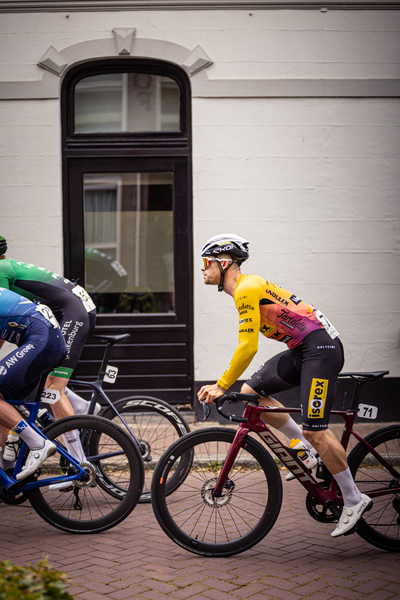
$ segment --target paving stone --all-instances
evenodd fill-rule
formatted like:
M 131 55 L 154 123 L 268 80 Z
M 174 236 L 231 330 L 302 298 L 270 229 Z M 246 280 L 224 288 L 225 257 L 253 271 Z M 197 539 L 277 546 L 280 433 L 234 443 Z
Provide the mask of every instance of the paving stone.
M 48 556 L 50 565 L 68 574 L 67 590 L 78 600 L 211 600 L 399 600 L 400 574 L 399 570 L 400 556 L 382 551 L 369 545 L 356 535 L 334 540 L 329 536 L 333 525 L 314 522 L 305 510 L 305 491 L 296 481 L 293 486 L 284 485 L 284 495 L 281 513 L 273 529 L 257 546 L 239 555 L 218 559 L 191 554 L 172 542 L 160 529 L 149 505 L 138 505 L 128 518 L 115 528 L 98 535 L 71 536 L 55 529 L 42 521 L 29 504 L 15 507 L 0 504 L 1 536 L 0 560 L 10 559 L 17 564 L 37 564 L 43 557 Z

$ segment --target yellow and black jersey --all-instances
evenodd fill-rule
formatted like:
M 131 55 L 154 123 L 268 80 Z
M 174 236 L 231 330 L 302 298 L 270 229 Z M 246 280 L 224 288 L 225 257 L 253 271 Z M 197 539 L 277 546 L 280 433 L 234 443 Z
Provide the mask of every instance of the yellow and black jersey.
M 301 344 L 306 335 L 315 330 L 325 328 L 332 338 L 337 337 L 338 333 L 320 311 L 304 302 L 298 297 L 285 289 L 255 275 L 241 275 L 237 282 L 234 294 L 235 304 L 239 314 L 239 343 L 228 369 L 217 383 L 227 390 L 237 380 L 250 363 L 258 349 L 258 340 L 259 332 L 268 338 L 285 343 L 291 350 Z

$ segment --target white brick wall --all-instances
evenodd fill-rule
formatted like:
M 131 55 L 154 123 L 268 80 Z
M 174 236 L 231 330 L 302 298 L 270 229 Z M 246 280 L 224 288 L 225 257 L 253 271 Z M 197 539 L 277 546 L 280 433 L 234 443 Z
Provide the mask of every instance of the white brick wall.
M 243 266 L 243 272 L 254 272 L 288 289 L 323 310 L 339 330 L 346 349 L 346 369 L 390 369 L 392 376 L 399 376 L 399 227 L 400 205 L 398 200 L 400 181 L 398 169 L 400 149 L 400 100 L 394 99 L 236 99 L 232 100 L 196 100 L 193 105 L 195 222 L 195 253 L 198 257 L 202 243 L 214 233 L 233 231 L 251 240 L 251 259 Z M 237 345 L 237 314 L 231 298 L 203 285 L 198 258 L 195 273 L 197 379 L 218 378 L 222 373 Z M 247 375 L 267 358 L 284 349 L 284 345 L 260 338 L 259 353 L 247 371 Z M 217 358 L 209 360 L 213 348 Z
M 217 379 L 229 363 L 237 341 L 237 315 L 231 298 L 203 285 L 198 255 L 203 241 L 216 232 L 231 230 L 251 239 L 251 257 L 243 272 L 255 272 L 287 288 L 321 308 L 339 329 L 345 346 L 348 369 L 390 369 L 392 376 L 400 376 L 399 345 L 399 150 L 400 99 L 265 98 L 231 99 L 193 99 L 193 145 L 195 264 L 195 379 Z M 214 62 L 206 71 L 209 79 L 340 79 L 399 78 L 400 13 L 396 11 L 284 11 L 194 11 L 102 13 L 2 14 L 0 21 L 0 82 L 40 80 L 44 71 L 36 64 L 51 44 L 59 51 L 85 41 L 112 37 L 113 27 L 136 27 L 138 38 L 162 40 L 193 48 L 199 44 Z M 0 101 L 0 146 L 1 234 L 9 238 L 11 256 L 62 271 L 62 204 L 59 100 Z M 285 346 L 260 338 L 260 352 L 246 374 Z

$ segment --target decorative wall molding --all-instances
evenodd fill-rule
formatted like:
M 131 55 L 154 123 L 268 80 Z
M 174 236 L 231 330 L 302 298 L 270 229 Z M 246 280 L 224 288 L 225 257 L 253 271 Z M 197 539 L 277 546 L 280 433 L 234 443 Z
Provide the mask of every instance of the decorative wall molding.
M 117 46 L 117 51 L 120 56 L 132 55 L 133 51 L 134 39 L 135 39 L 136 29 L 115 28 L 111 31 L 113 31 L 115 37 L 115 41 Z
M 318 0 L 277 0 L 273 1 L 251 0 L 236 1 L 232 0 L 150 0 L 144 1 L 134 0 L 12 0 L 0 0 L 0 13 L 35 12 L 79 12 L 98 11 L 163 10 L 278 10 L 286 9 L 319 10 L 400 10 L 400 2 L 396 0 L 349 0 L 345 2 L 337 0 L 329 0 L 325 3 Z
M 195 74 L 206 67 L 212 64 L 212 61 L 200 46 L 198 45 L 189 55 L 182 64 L 191 76 Z
M 37 63 L 44 69 L 42 78 L 38 80 L 0 82 L 0 100 L 43 99 L 59 99 L 62 76 L 70 68 L 78 63 L 102 59 L 121 57 L 128 61 L 137 58 L 144 58 L 164 60 L 185 68 L 191 78 L 192 98 L 225 98 L 328 97 L 400 97 L 400 79 L 213 79 L 208 68 L 212 64 L 212 60 L 200 46 L 191 49 L 181 45 L 163 40 L 134 38 L 134 29 L 128 30 L 114 29 L 114 36 L 102 39 L 81 42 L 59 50 L 51 46 Z M 116 30 L 120 39 L 118 44 Z
M 38 65 L 42 67 L 55 74 L 60 76 L 68 64 L 57 51 L 52 45 L 49 48 L 43 56 L 38 62 Z

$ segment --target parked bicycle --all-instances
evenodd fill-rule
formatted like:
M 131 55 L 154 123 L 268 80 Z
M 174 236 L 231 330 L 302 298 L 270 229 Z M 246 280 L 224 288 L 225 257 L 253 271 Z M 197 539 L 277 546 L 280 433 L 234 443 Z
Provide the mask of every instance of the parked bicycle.
M 152 503 L 155 515 L 164 532 L 176 543 L 193 553 L 209 556 L 231 556 L 251 548 L 265 537 L 277 520 L 282 502 L 282 484 L 280 472 L 271 453 L 275 455 L 307 490 L 306 505 L 308 512 L 315 520 L 325 523 L 338 521 L 343 504 L 342 497 L 335 481 L 320 461 L 315 477 L 260 418 L 263 413 L 271 411 L 277 412 L 300 413 L 300 409 L 258 407 L 259 396 L 231 393 L 216 400 L 217 410 L 226 418 L 240 423 L 238 430 L 219 428 L 210 428 L 192 432 L 176 442 L 164 453 L 156 468 L 152 483 Z M 332 410 L 331 415 L 339 415 L 346 421 L 341 442 L 346 450 L 352 435 L 358 442 L 348 456 L 348 463 L 358 488 L 373 500 L 373 507 L 362 516 L 355 529 L 362 538 L 373 545 L 388 551 L 400 551 L 400 424 L 384 427 L 362 438 L 353 427 L 363 385 L 383 377 L 389 372 L 343 373 L 340 377 L 350 377 L 357 381 L 350 409 L 345 411 Z M 183 475 L 186 479 L 174 493 L 168 493 L 168 481 L 180 467 L 180 458 L 190 452 L 193 460 Z M 242 416 L 235 416 L 221 408 L 226 400 L 233 402 L 248 401 Z M 251 436 L 250 432 L 256 432 L 272 453 Z
M 115 378 L 115 369 L 108 366 L 109 360 L 113 346 L 126 340 L 130 334 L 122 334 L 118 335 L 94 335 L 90 337 L 106 344 L 101 366 L 96 381 L 70 380 L 69 385 L 74 387 L 78 393 L 82 388 L 91 388 L 92 394 L 88 414 L 93 414 L 97 403 L 102 403 L 103 407 L 99 415 L 124 426 L 135 440 L 138 446 L 144 463 L 145 477 L 142 491 L 139 502 L 144 503 L 150 502 L 150 496 L 151 480 L 156 464 L 167 448 L 176 440 L 190 431 L 189 425 L 179 411 L 166 402 L 157 398 L 139 394 L 120 399 L 113 403 L 103 390 L 103 382 L 108 370 L 108 375 Z M 175 479 L 170 479 L 168 488 L 171 492 L 179 483 L 178 474 Z M 121 484 L 115 493 L 118 495 L 123 493 L 124 488 Z M 189 466 L 185 456 L 181 466 Z M 113 493 L 113 486 L 108 489 Z M 103 477 L 107 480 L 107 472 Z
M 59 529 L 72 533 L 98 533 L 115 526 L 127 517 L 136 506 L 143 488 L 144 474 L 143 462 L 136 444 L 128 434 L 118 425 L 98 416 L 75 416 L 62 419 L 41 430 L 35 424 L 47 373 L 42 378 L 34 401 L 22 402 L 23 407 L 29 410 L 28 424 L 43 437 L 53 441 L 57 448 L 56 453 L 44 463 L 36 473 L 20 481 L 15 478 L 21 470 L 30 450 L 22 439 L 15 468 L 6 472 L 0 468 L 0 501 L 16 506 L 28 499 L 33 508 L 46 522 Z M 65 450 L 64 433 L 77 431 L 80 436 L 87 461 L 79 464 L 75 458 Z M 71 486 L 61 492 L 49 487 L 64 482 L 71 482 Z M 12 404 L 21 405 L 21 401 L 8 401 Z M 118 493 L 121 485 L 124 489 L 124 494 Z

